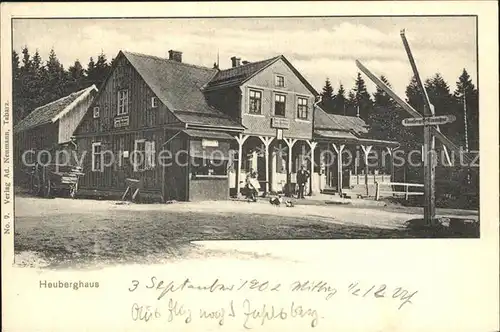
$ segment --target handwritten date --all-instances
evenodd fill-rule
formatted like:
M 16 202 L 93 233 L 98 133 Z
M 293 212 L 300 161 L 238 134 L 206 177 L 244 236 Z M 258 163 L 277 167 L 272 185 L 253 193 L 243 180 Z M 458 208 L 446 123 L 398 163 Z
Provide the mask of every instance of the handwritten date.
M 383 284 L 379 285 L 372 285 L 369 287 L 364 287 L 360 286 L 358 282 L 353 282 L 348 287 L 348 292 L 353 295 L 363 297 L 372 296 L 376 298 L 384 298 L 386 297 L 394 299 L 400 299 L 401 303 L 398 308 L 399 310 L 406 304 L 412 304 L 411 300 L 419 291 L 415 291 L 411 292 L 400 287 L 395 288 L 390 291 L 387 289 L 387 285 Z

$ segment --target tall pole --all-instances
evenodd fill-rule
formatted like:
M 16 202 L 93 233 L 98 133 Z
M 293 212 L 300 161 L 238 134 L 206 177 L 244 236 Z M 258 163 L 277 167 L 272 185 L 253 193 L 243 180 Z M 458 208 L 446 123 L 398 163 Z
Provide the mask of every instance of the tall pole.
M 435 156 L 433 142 L 434 137 L 431 125 L 424 125 L 424 143 L 423 147 L 424 167 L 424 219 L 427 225 L 430 225 L 433 221 L 435 217 L 435 164 L 434 160 Z M 425 117 L 429 115 L 429 111 L 425 105 L 424 110 Z
M 464 126 L 465 144 L 465 148 L 466 152 L 469 152 L 468 130 L 467 115 L 466 96 L 466 91 L 464 86 L 463 96 L 463 100 L 464 120 Z M 467 169 L 467 185 L 470 185 L 471 180 L 470 177 L 470 172 L 468 168 Z
M 467 114 L 466 97 L 466 92 L 464 87 L 463 97 L 463 101 L 464 119 L 464 124 L 465 142 L 465 148 L 466 152 L 469 152 L 468 132 Z

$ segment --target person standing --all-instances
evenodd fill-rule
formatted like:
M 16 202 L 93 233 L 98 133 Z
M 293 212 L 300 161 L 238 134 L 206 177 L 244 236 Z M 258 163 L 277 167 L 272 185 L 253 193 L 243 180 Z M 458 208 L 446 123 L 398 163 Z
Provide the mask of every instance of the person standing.
M 306 170 L 304 165 L 301 165 L 300 169 L 297 173 L 297 182 L 299 190 L 298 194 L 298 198 L 305 198 L 304 196 L 304 192 L 305 186 L 310 176 L 308 171 Z

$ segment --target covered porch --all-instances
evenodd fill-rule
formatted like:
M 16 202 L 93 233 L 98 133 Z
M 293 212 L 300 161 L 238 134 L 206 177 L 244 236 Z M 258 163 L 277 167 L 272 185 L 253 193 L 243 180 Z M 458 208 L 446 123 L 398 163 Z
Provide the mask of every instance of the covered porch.
M 229 178 L 230 188 L 233 195 L 237 195 L 245 185 L 245 181 L 249 172 L 255 172 L 261 187 L 261 194 L 265 194 L 269 193 L 291 195 L 296 192 L 297 188 L 296 174 L 303 164 L 310 174 L 313 174 L 315 165 L 314 158 L 317 142 L 308 139 L 294 138 L 287 138 L 276 136 L 265 136 L 241 134 L 235 137 L 236 141 L 234 148 L 233 164 L 229 171 Z M 309 181 L 306 185 L 306 193 L 309 194 L 315 190 L 319 191 L 319 187 L 314 187 L 315 181 L 310 177 Z
M 399 144 L 395 142 L 364 138 L 357 137 L 351 133 L 329 132 L 315 138 L 318 145 L 318 150 L 315 159 L 320 169 L 314 174 L 321 193 L 337 194 L 341 195 L 348 194 L 352 194 L 360 196 L 375 196 L 375 183 L 389 183 L 394 181 L 394 151 L 398 148 Z
M 394 153 L 399 146 L 398 142 L 376 139 L 370 136 L 368 127 L 364 120 L 358 117 L 326 113 L 320 108 L 316 108 L 315 113 L 313 139 L 317 144 L 315 161 L 318 166 L 313 176 L 316 180 L 322 193 L 345 195 L 348 194 L 356 196 L 375 196 L 375 189 L 376 183 L 389 183 L 394 181 Z

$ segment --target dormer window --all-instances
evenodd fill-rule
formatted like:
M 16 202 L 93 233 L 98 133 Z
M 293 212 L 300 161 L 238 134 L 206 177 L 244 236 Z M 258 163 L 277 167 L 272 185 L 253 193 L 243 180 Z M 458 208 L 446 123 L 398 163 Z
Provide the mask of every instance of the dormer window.
M 99 106 L 95 106 L 94 108 L 93 106 L 93 118 L 99 118 L 100 114 L 100 111 Z
M 157 108 L 158 106 L 158 99 L 156 97 L 152 97 L 151 100 L 151 107 L 153 108 Z
M 284 87 L 285 85 L 285 80 L 284 76 L 280 75 L 276 75 L 275 78 L 275 86 L 278 87 Z

